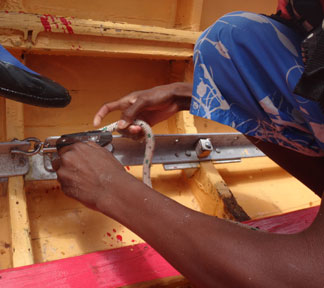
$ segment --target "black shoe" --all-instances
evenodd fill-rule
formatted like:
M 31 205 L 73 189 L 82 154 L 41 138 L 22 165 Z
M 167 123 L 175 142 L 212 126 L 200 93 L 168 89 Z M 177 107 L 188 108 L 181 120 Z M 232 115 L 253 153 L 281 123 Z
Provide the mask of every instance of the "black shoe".
M 59 84 L 45 77 L 40 75 L 26 67 L 15 58 L 4 48 L 0 44 L 0 96 L 2 96 L 13 100 L 27 104 L 44 107 L 65 107 L 70 103 L 71 99 L 68 90 L 63 87 Z

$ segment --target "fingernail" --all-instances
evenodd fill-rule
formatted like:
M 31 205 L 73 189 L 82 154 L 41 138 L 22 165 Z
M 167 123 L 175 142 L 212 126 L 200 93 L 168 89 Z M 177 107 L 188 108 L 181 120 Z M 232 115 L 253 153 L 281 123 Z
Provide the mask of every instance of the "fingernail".
M 100 122 L 99 119 L 95 118 L 97 119 L 94 119 L 93 123 L 95 127 L 99 126 Z
M 123 120 L 119 120 L 118 123 L 118 128 L 121 129 L 125 129 L 127 126 L 127 122 Z

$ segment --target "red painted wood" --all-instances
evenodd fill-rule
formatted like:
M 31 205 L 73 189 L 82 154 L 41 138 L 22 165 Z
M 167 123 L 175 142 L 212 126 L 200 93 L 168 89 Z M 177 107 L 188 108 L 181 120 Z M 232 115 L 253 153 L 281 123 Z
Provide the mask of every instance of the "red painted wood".
M 140 244 L 113 250 L 103 251 L 66 259 L 44 263 L 18 268 L 0 271 L 0 287 L 9 288 L 82 288 L 119 287 L 147 281 L 179 275 L 177 271 L 152 248 L 146 244 Z M 264 219 L 249 221 L 245 224 L 271 232 L 280 233 L 297 233 L 302 231 L 308 227 L 316 217 L 319 207 L 316 207 L 282 215 L 271 217 Z
M 82 288 L 117 287 L 179 275 L 179 273 L 154 250 L 148 244 L 141 244 L 133 246 L 94 253 L 81 256 L 44 263 L 18 268 L 0 271 L 0 287 L 9 288 Z
M 309 227 L 314 220 L 319 210 L 319 206 L 314 207 L 285 214 L 261 219 L 244 222 L 248 225 L 263 230 L 274 233 L 285 234 L 292 234 L 300 232 L 304 230 Z

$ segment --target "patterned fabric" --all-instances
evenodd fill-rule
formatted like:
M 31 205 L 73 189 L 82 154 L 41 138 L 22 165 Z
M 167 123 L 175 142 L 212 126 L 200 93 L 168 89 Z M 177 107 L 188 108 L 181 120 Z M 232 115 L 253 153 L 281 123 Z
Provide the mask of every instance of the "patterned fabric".
M 300 49 L 301 37 L 288 27 L 268 17 L 248 12 L 234 12 L 224 16 L 202 34 L 196 44 L 194 56 L 194 62 L 195 66 L 193 96 L 191 107 L 192 114 L 228 125 L 247 135 L 253 136 L 263 141 L 271 142 L 307 155 L 324 156 L 324 115 L 316 103 L 296 95 L 292 92 L 304 70 Z

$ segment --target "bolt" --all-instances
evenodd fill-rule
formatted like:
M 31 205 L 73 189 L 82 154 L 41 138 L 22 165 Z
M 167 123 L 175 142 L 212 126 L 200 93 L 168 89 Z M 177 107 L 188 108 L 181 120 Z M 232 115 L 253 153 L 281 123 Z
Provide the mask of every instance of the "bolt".
M 216 148 L 215 151 L 217 153 L 221 153 L 220 149 Z
M 179 143 L 180 140 L 179 139 L 175 139 L 174 142 L 175 144 Z
M 205 146 L 207 149 L 211 149 L 212 148 L 210 144 L 208 143 L 206 143 Z
M 186 156 L 190 157 L 191 155 L 191 151 L 187 150 L 185 153 Z

